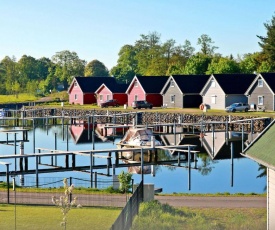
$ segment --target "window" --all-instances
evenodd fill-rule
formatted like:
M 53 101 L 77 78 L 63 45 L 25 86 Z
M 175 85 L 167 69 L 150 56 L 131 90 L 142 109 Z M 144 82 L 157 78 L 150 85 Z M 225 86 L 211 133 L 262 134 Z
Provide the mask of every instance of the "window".
M 139 100 L 138 99 L 138 95 L 135 95 L 134 98 L 135 101 Z
M 263 87 L 263 80 L 262 79 L 258 79 L 258 87 Z
M 103 99 L 103 95 L 99 95 L 99 100 L 102 101 Z
M 215 87 L 216 83 L 215 85 L 215 80 L 213 78 L 211 81 L 211 87 Z
M 78 99 L 78 95 L 76 93 L 74 96 L 75 101 L 76 100 Z
M 138 87 L 138 82 L 136 80 L 134 83 L 134 87 Z
M 110 95 L 107 95 L 107 100 L 110 100 Z
M 171 103 L 175 103 L 175 95 L 171 95 L 170 97 L 170 101 Z
M 212 95 L 211 98 L 211 104 L 216 104 L 216 95 Z
M 74 85 L 75 87 L 78 86 L 77 82 L 75 80 Z
M 174 81 L 170 81 L 170 87 L 174 87 Z
M 264 96 L 258 96 L 258 105 L 264 105 Z

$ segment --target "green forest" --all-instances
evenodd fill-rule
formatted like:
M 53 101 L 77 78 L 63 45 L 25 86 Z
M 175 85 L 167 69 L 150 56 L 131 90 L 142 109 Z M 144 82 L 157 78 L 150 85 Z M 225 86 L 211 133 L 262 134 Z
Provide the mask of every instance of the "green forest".
M 223 56 L 217 51 L 219 49 L 209 35 L 203 33 L 197 40 L 197 44 L 201 50 L 195 50 L 190 41 L 186 40 L 183 44 L 178 45 L 174 39 L 170 39 L 166 41 L 161 41 L 161 35 L 156 32 L 150 32 L 147 34 L 141 34 L 138 40 L 131 44 L 127 44 L 122 46 L 118 54 L 117 64 L 109 70 L 108 70 L 104 64 L 98 60 L 87 61 L 80 59 L 77 53 L 67 50 L 56 52 L 51 58 L 43 57 L 38 59 L 24 54 L 18 61 L 15 57 L 6 56 L 0 63 L 0 77 L 2 84 L 0 84 L 0 94 L 3 95 L 26 93 L 37 95 L 45 95 L 51 92 L 67 90 L 74 76 L 83 76 L 87 77 L 102 76 L 112 76 L 116 78 L 118 82 L 130 82 L 135 75 L 150 76 L 163 76 L 187 74 L 238 73 L 274 72 L 275 68 L 275 15 L 271 20 L 263 24 L 266 30 L 266 35 L 256 35 L 259 40 L 260 52 L 248 53 L 238 57 L 228 56 Z

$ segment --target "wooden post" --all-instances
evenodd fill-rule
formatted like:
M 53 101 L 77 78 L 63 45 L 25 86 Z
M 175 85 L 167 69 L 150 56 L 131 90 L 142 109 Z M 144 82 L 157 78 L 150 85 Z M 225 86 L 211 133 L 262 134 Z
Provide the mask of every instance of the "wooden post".
M 191 190 L 191 169 L 190 164 L 191 158 L 190 160 L 191 156 L 190 149 L 191 151 L 190 146 L 188 146 L 188 190 Z
M 17 145 L 16 147 L 17 139 L 16 137 L 17 133 L 14 133 L 14 155 L 17 155 L 17 147 L 16 149 Z M 17 169 L 17 158 L 15 158 L 14 161 L 15 167 L 14 165 L 15 171 L 16 173 Z
M 38 188 L 39 187 L 39 183 L 38 170 L 38 157 L 36 154 L 35 158 L 36 158 L 35 162 L 36 168 L 35 166 L 36 178 L 36 187 Z
M 68 168 L 69 168 L 69 156 L 67 153 L 65 156 L 65 167 Z M 68 124 L 67 126 L 67 133 L 66 138 L 67 142 L 66 140 L 67 144 L 67 149 L 65 150 L 69 151 L 69 146 L 68 141 L 69 137 L 67 136 L 69 135 L 68 128 Z
M 24 154 L 24 143 L 22 140 L 20 143 L 20 153 L 19 153 L 22 157 Z M 19 167 L 20 169 L 18 170 L 23 171 L 24 170 L 23 163 L 23 158 L 20 158 L 19 162 L 20 160 L 19 164 L 20 166 Z
M 9 164 L 6 164 L 6 174 L 7 188 L 7 201 L 8 205 L 10 202 L 9 187 L 10 187 L 9 176 Z
M 93 154 L 94 153 L 90 152 L 90 187 L 93 188 Z
M 55 133 L 55 150 L 57 150 L 57 133 Z M 57 157 L 55 154 L 55 166 L 57 166 Z
M 233 181 L 234 183 L 233 179 L 234 175 L 233 174 L 234 166 L 233 162 L 234 164 L 234 144 L 232 140 L 231 143 L 231 187 L 233 187 Z

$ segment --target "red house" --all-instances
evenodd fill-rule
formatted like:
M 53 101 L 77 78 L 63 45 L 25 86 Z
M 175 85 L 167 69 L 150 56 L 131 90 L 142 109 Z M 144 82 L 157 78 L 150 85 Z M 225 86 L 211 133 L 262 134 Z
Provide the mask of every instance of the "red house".
M 95 92 L 103 83 L 110 85 L 114 84 L 116 85 L 117 84 L 115 78 L 111 77 L 75 77 L 72 82 L 68 90 L 69 98 L 69 103 L 72 104 L 80 104 L 80 105 L 97 103 L 97 100 Z
M 128 98 L 127 94 L 125 92 L 129 85 L 130 84 L 117 84 L 119 83 L 114 84 L 110 84 L 110 82 L 105 82 L 107 83 L 103 83 L 95 92 L 97 96 L 97 104 L 99 105 L 107 100 L 116 99 L 120 105 L 122 105 L 127 104 Z
M 128 96 L 128 106 L 131 106 L 132 102 L 136 100 L 146 100 L 151 103 L 152 103 L 154 107 L 158 107 L 162 106 L 163 102 L 162 96 L 160 93 L 163 87 L 168 79 L 168 76 L 135 76 L 131 82 L 126 92 Z

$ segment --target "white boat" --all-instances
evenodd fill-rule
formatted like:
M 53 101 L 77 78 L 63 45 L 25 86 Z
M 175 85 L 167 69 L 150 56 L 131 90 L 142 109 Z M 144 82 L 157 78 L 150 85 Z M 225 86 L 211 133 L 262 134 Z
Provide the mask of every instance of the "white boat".
M 148 147 L 155 145 L 153 146 L 162 146 L 162 143 L 154 138 L 154 136 L 152 130 L 148 128 L 140 128 L 130 127 L 120 142 L 117 143 L 118 148 L 124 149 L 127 148 Z M 124 151 L 121 153 L 121 157 L 125 159 L 129 159 L 140 162 L 141 157 L 140 152 L 134 151 L 136 152 L 130 151 Z M 155 151 L 146 151 L 146 153 L 144 153 L 144 160 L 147 161 L 151 158 Z
M 140 128 L 130 127 L 126 133 L 123 138 L 118 144 L 131 147 L 148 146 L 148 147 L 152 145 L 152 141 L 153 141 L 155 146 L 160 146 L 162 145 L 161 142 L 155 139 L 153 133 L 151 129 L 147 128 Z

